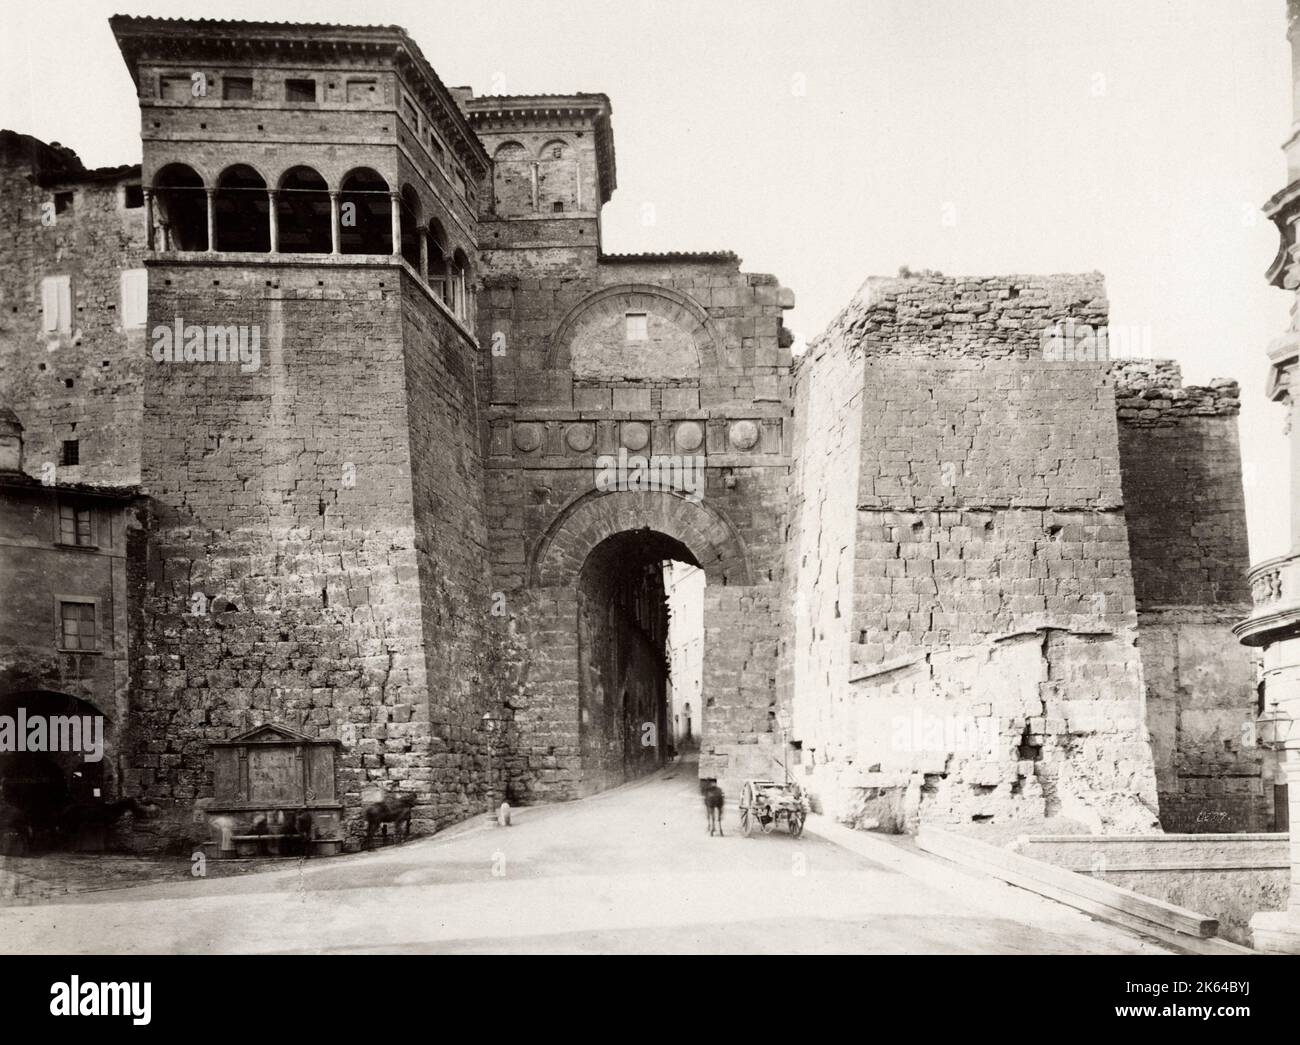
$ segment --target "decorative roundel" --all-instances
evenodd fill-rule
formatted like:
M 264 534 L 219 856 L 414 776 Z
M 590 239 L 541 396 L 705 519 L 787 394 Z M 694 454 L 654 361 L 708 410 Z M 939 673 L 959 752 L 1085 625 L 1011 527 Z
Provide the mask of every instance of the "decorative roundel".
M 692 452 L 700 448 L 704 440 L 704 432 L 703 427 L 700 423 L 693 421 L 685 421 L 677 426 L 675 434 L 675 443 L 679 449 L 688 452 Z
M 520 451 L 529 452 L 536 450 L 541 444 L 542 438 L 541 426 L 534 423 L 521 423 L 514 427 L 513 439 L 515 447 Z
M 568 427 L 566 434 L 567 445 L 576 452 L 584 452 L 590 449 L 594 442 L 594 427 L 589 424 L 575 424 Z
M 638 451 L 644 448 L 649 442 L 649 426 L 642 422 L 626 422 L 621 427 L 621 444 L 629 450 Z
M 730 440 L 733 447 L 740 450 L 748 450 L 754 447 L 758 441 L 759 433 L 757 425 L 752 420 L 741 420 L 732 424 L 730 431 Z

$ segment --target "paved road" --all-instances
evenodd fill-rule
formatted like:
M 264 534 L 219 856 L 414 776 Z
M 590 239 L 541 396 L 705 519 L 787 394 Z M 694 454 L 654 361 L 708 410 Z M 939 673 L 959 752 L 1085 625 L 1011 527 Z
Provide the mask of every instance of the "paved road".
M 709 838 L 691 764 L 577 803 L 515 811 L 515 826 L 502 830 L 480 820 L 430 838 L 372 853 L 315 861 L 272 873 L 115 889 L 44 906 L 0 908 L 0 951 L 23 953 L 477 952 L 1116 953 L 1158 952 L 1159 948 L 1123 930 L 1102 925 L 1071 909 L 908 850 L 907 843 L 869 836 L 873 860 L 813 834 L 741 837 L 733 797 L 729 795 L 725 838 Z

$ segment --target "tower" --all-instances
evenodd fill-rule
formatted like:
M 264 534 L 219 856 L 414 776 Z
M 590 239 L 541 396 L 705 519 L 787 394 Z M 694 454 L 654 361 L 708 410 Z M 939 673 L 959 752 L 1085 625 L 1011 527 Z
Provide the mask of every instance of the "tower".
M 529 251 L 531 264 L 537 264 L 539 250 L 553 251 L 544 260 L 558 264 L 593 264 L 600 245 L 600 211 L 616 187 L 610 103 L 606 95 L 585 93 L 566 96 L 462 96 L 461 105 L 494 162 L 491 189 L 485 196 L 481 225 L 483 250 L 490 252 L 494 271 L 514 271 L 521 251 Z
M 206 791 L 208 745 L 267 722 L 341 743 L 337 806 L 317 813 L 349 820 L 375 788 L 417 792 L 416 821 L 445 823 L 468 813 L 480 786 L 482 615 L 467 608 L 486 601 L 474 327 L 478 198 L 489 160 L 446 88 L 401 29 L 116 17 L 111 24 L 140 96 L 147 229 L 149 366 L 145 380 L 142 479 L 153 504 L 147 567 L 139 581 L 144 631 L 136 652 L 142 681 L 135 718 L 150 747 L 136 754 L 143 785 L 179 810 Z

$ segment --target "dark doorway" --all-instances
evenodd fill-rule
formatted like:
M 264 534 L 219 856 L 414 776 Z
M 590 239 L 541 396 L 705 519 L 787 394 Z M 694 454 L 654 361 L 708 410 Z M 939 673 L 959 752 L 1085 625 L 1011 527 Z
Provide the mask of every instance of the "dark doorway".
M 675 735 L 670 709 L 669 604 L 665 579 L 666 565 L 674 561 L 696 565 L 693 554 L 677 540 L 649 529 L 616 534 L 597 545 L 586 558 L 578 582 L 579 737 L 583 771 L 582 790 L 588 793 L 622 783 L 655 770 L 671 757 Z
M 37 848 L 48 848 L 69 842 L 60 835 L 61 820 L 71 805 L 92 805 L 103 801 L 106 757 L 98 761 L 87 761 L 85 750 L 0 751 L 0 822 L 22 824 L 26 842 Z M 30 722 L 39 717 L 47 724 L 75 717 L 100 719 L 103 743 L 108 744 L 108 723 L 93 705 L 66 694 L 47 691 L 26 691 L 0 696 L 0 715 L 17 722 L 21 719 Z

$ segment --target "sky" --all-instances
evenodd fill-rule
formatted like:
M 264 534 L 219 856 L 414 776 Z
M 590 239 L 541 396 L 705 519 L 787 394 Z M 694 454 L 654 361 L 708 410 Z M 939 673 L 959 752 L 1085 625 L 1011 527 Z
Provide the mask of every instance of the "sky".
M 1290 546 L 1283 408 L 1264 398 L 1267 345 L 1289 326 L 1290 296 L 1263 279 L 1279 240 L 1259 207 L 1286 183 L 1281 146 L 1292 129 L 1290 67 L 1284 0 L 614 0 L 384 0 L 100 2 L 0 0 L 0 125 L 71 146 L 89 167 L 140 161 L 138 114 L 131 82 L 106 22 L 112 14 L 402 25 L 447 82 L 483 93 L 605 92 L 612 102 L 619 186 L 602 217 L 607 252 L 734 249 L 748 271 L 773 273 L 797 295 L 786 322 L 802 341 L 817 335 L 869 275 L 892 275 L 903 265 L 956 275 L 1101 271 L 1107 278 L 1112 327 L 1151 354 L 1180 361 L 1187 384 L 1228 376 L 1242 383 L 1241 431 L 1252 560 L 1283 554 Z

